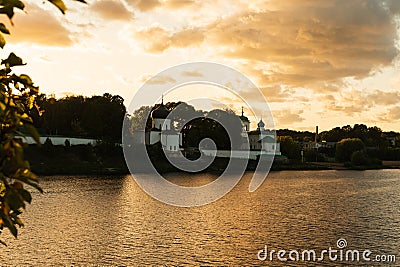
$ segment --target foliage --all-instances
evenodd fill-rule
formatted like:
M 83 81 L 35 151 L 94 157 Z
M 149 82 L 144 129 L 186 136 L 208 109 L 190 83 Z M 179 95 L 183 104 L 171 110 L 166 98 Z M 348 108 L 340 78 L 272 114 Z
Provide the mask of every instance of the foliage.
M 23 152 L 24 142 L 20 136 L 24 137 L 22 130 L 34 138 L 36 142 L 39 142 L 39 136 L 34 126 L 29 111 L 35 107 L 35 98 L 38 93 L 38 87 L 34 86 L 33 82 L 29 76 L 25 74 L 14 74 L 12 68 L 24 65 L 23 60 L 12 52 L 8 57 L 1 61 L 0 72 L 0 233 L 6 226 L 16 238 L 18 232 L 16 226 L 24 226 L 20 216 L 25 207 L 26 203 L 31 203 L 32 198 L 30 192 L 24 188 L 25 184 L 42 191 L 38 184 L 37 176 L 31 172 L 29 164 L 24 158 Z M 6 15 L 11 22 L 15 9 L 24 10 L 25 4 L 19 0 L 2 0 L 0 3 L 0 14 Z M 4 24 L 0 22 L 0 47 L 3 48 L 6 43 L 3 34 L 10 34 L 10 32 Z M 66 7 L 62 0 L 47 0 L 54 5 L 64 14 Z M 82 0 L 76 0 L 74 1 L 85 2 Z
M 218 149 L 224 150 L 235 149 L 239 149 L 242 141 L 241 130 L 242 132 L 242 125 L 238 117 L 233 111 L 217 109 L 206 112 L 200 110 L 196 110 L 193 106 L 183 102 L 169 102 L 164 105 L 170 110 L 174 112 L 171 113 L 171 118 L 174 122 L 173 128 L 180 129 L 184 137 L 183 139 L 184 143 L 183 146 L 187 148 L 197 148 L 201 140 L 208 138 L 212 139 L 216 145 Z M 133 132 L 137 131 L 144 123 L 146 120 L 146 130 L 151 129 L 151 119 L 144 114 L 149 114 L 150 116 L 152 110 L 158 107 L 158 104 L 153 107 L 147 106 L 143 106 L 137 110 L 135 110 L 130 120 Z M 220 122 L 224 122 L 225 128 Z M 231 132 L 231 137 L 227 134 Z
M 343 139 L 336 144 L 336 152 L 335 157 L 337 161 L 341 162 L 350 161 L 352 156 L 353 152 L 363 150 L 365 149 L 365 146 L 361 139 L 357 138 L 345 138 L 347 139 Z
M 372 154 L 373 152 L 375 156 L 378 155 L 380 159 L 384 160 L 393 161 L 400 161 L 400 148 L 398 147 L 387 147 L 387 148 L 379 150 L 380 151 L 371 151 Z
M 242 129 L 242 125 L 237 115 L 233 111 L 216 109 L 209 112 L 204 112 L 203 117 L 192 120 L 188 122 L 183 129 L 184 141 L 184 147 L 198 147 L 201 140 L 208 138 L 214 141 L 216 148 L 220 150 L 241 149 L 242 139 L 241 133 Z M 223 122 L 223 126 L 220 122 Z
M 359 150 L 354 152 L 353 152 L 351 156 L 351 161 L 352 165 L 357 166 L 364 166 L 369 165 L 370 162 L 367 155 L 366 155 L 365 151 L 361 150 Z
M 286 156 L 290 159 L 295 159 L 297 160 L 301 158 L 301 148 L 299 144 L 300 143 L 295 142 L 291 136 L 279 136 L 278 135 L 277 140 L 280 144 L 281 153 Z
M 99 139 L 111 142 L 121 142 L 121 132 L 123 120 L 126 110 L 123 102 L 123 98 L 117 95 L 106 94 L 102 96 L 82 97 L 84 96 L 71 96 L 57 99 L 43 95 L 38 96 L 37 102 L 41 109 L 40 111 L 35 110 L 31 113 L 35 126 L 44 133 L 48 135 L 61 135 Z
M 366 125 L 362 124 L 356 124 L 352 127 L 349 125 L 334 128 L 328 131 L 322 132 L 320 133 L 321 139 L 330 142 L 338 142 L 343 139 L 350 138 L 357 138 L 363 141 L 366 146 L 380 146 L 384 145 L 385 141 L 386 141 L 383 134 L 381 129 L 375 126 L 371 127 L 367 127 Z
M 298 131 L 286 129 L 280 129 L 276 131 L 277 136 L 288 136 L 292 137 L 293 140 L 297 142 L 307 142 L 314 141 L 315 135 L 315 134 L 308 131 Z

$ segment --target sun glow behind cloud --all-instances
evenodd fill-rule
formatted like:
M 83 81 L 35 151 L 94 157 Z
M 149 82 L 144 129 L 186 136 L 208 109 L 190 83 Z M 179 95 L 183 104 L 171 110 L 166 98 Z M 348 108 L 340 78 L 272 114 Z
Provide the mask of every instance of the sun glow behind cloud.
M 59 95 L 78 94 L 92 95 L 107 92 L 125 97 L 126 105 L 146 78 L 174 65 L 195 61 L 210 61 L 220 63 L 237 69 L 248 75 L 261 90 L 270 104 L 278 128 L 313 129 L 317 123 L 323 130 L 345 124 L 362 123 L 379 126 L 386 130 L 400 130 L 400 80 L 398 64 L 399 45 L 398 20 L 400 5 L 399 1 L 323 1 L 253 1 L 249 5 L 247 1 L 151 0 L 94 0 L 87 6 L 71 3 L 69 11 L 64 17 L 49 5 L 32 0 L 28 2 L 27 14 L 16 14 L 14 26 L 3 56 L 12 51 L 23 57 L 28 65 L 20 68 L 19 72 L 28 72 L 44 92 Z M 237 112 L 242 104 L 236 99 L 218 92 L 212 93 Z M 183 93 L 166 100 L 171 101 L 188 100 L 197 89 L 192 88 Z M 242 96 L 249 99 L 255 98 L 243 88 Z M 262 115 L 263 107 L 256 104 L 257 117 Z

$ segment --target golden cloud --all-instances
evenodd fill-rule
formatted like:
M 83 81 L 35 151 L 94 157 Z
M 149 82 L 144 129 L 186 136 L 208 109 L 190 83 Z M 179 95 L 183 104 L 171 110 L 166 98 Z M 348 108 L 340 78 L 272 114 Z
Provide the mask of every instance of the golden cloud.
M 200 72 L 195 70 L 193 71 L 184 71 L 180 74 L 182 74 L 182 76 L 191 77 L 203 77 L 203 74 Z
M 173 32 L 158 26 L 153 26 L 137 32 L 135 35 L 136 39 L 143 43 L 144 49 L 149 52 L 154 53 L 161 53 L 165 50 L 172 46 L 182 48 L 186 47 L 200 43 L 204 40 L 204 34 L 201 29 L 191 28 L 186 28 L 181 31 L 174 33 Z
M 142 82 L 153 85 L 160 85 L 170 83 L 175 83 L 176 81 L 175 79 L 169 76 L 162 75 L 158 75 L 153 78 L 153 76 L 151 75 L 146 75 L 142 77 L 141 78 L 141 82 Z
M 145 12 L 150 11 L 156 8 L 171 9 L 180 9 L 193 6 L 194 5 L 199 3 L 193 0 L 140 0 L 125 0 L 127 4 L 128 4 L 142 12 Z
M 400 106 L 395 106 L 390 108 L 385 112 L 383 113 L 378 117 L 380 121 L 390 122 L 393 123 L 399 121 L 400 121 Z
M 376 90 L 376 91 L 369 95 L 368 98 L 377 105 L 381 105 L 385 106 L 398 104 L 400 101 L 400 92 L 387 92 L 380 90 Z
M 351 115 L 367 111 L 375 107 L 380 107 L 378 108 L 394 106 L 398 104 L 400 99 L 400 92 L 391 91 L 375 90 L 371 92 L 364 92 L 361 90 L 357 90 L 353 89 L 349 90 L 343 89 L 343 91 L 335 94 L 324 95 L 320 97 L 321 101 L 325 102 L 325 107 L 327 110 L 341 112 L 347 115 Z
M 180 9 L 192 6 L 197 2 L 193 0 L 166 0 L 168 1 L 164 1 L 164 6 L 168 8 L 175 9 Z
M 307 86 L 322 82 L 335 82 L 345 77 L 353 77 L 360 78 L 368 76 L 374 69 L 391 64 L 399 52 L 395 46 L 397 31 L 394 16 L 399 10 L 398 5 L 390 1 L 348 1 L 340 0 L 328 2 L 324 0 L 314 1 L 303 0 L 299 1 L 269 1 L 259 5 L 256 12 L 254 8 L 245 10 L 239 14 L 223 17 L 204 26 L 191 27 L 168 34 L 169 40 L 163 36 L 152 35 L 148 41 L 156 43 L 153 48 L 153 52 L 161 52 L 171 46 L 184 47 L 203 43 L 208 46 L 214 46 L 225 56 L 238 59 L 255 62 L 254 68 L 262 85 L 281 84 L 292 86 Z M 263 68 L 265 64 L 275 66 L 266 73 Z
M 7 40 L 13 43 L 24 42 L 34 43 L 47 46 L 69 46 L 74 43 L 70 37 L 70 31 L 50 12 L 44 10 L 35 4 L 29 3 L 26 9 L 28 14 L 17 14 L 13 19 L 14 27 L 9 27 L 11 34 Z
M 152 53 L 160 53 L 162 52 L 169 47 L 170 43 L 169 31 L 157 26 L 156 27 L 152 27 L 136 32 L 135 36 L 137 40 L 143 44 L 145 50 Z
M 133 14 L 127 9 L 121 1 L 117 0 L 97 0 L 90 5 L 90 8 L 104 19 L 111 20 L 119 20 L 126 21 L 131 19 Z
M 153 9 L 157 7 L 161 4 L 160 1 L 156 0 L 125 0 L 126 3 L 135 8 L 143 12 L 145 12 Z
M 276 120 L 276 124 L 280 126 L 281 127 L 285 125 L 290 125 L 290 124 L 302 122 L 304 119 L 301 115 L 303 112 L 303 110 L 281 110 L 278 112 L 272 112 L 275 120 Z
M 394 43 L 397 32 L 390 13 L 385 11 L 378 2 L 366 5 L 365 2 L 356 1 L 339 1 L 340 5 L 321 6 L 319 1 L 308 2 L 302 6 L 300 1 L 295 5 L 275 11 L 247 12 L 224 19 L 209 26 L 208 39 L 210 43 L 227 47 L 224 53 L 226 56 L 276 64 L 281 67 L 266 74 L 260 73 L 261 82 L 267 84 L 282 82 L 289 85 L 298 86 L 320 81 L 328 81 L 350 76 L 361 77 L 368 75 L 371 70 L 381 65 L 389 65 L 398 53 Z M 311 4 L 315 2 L 315 7 Z

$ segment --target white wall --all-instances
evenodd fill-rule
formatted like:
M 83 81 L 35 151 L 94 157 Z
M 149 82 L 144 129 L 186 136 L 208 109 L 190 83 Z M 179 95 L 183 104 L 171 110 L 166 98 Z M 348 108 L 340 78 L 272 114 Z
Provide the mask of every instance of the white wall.
M 171 120 L 169 119 L 153 119 L 152 124 L 153 122 L 153 128 L 156 128 L 162 130 L 170 130 L 171 128 Z
M 69 140 L 71 145 L 88 145 L 86 144 L 96 145 L 97 141 L 98 140 L 93 139 L 79 138 L 75 138 L 58 136 L 56 137 L 40 137 L 40 143 L 43 145 L 47 138 L 48 138 L 51 140 L 53 145 L 65 145 L 65 140 L 67 139 Z M 25 138 L 27 139 L 23 138 L 25 142 L 26 142 L 29 144 L 34 144 L 36 143 L 32 137 L 27 137 Z
M 146 132 L 145 137 L 146 135 L 145 139 L 146 139 L 145 141 L 147 145 L 152 145 L 160 141 L 160 132 L 156 131 L 149 131 L 151 132 Z
M 178 151 L 179 149 L 179 135 L 177 134 L 161 134 L 161 143 L 164 148 L 168 151 Z

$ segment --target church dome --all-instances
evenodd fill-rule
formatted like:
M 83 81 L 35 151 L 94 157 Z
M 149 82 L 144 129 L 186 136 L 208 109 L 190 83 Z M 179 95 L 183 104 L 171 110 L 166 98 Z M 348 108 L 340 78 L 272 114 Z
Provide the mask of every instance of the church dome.
M 262 122 L 262 118 L 258 124 L 257 123 L 259 129 L 260 128 L 264 128 L 265 125 L 263 121 Z
M 169 111 L 163 104 L 160 104 L 159 106 L 154 109 L 151 113 L 151 117 L 154 119 L 166 119 L 168 116 L 170 112 Z

